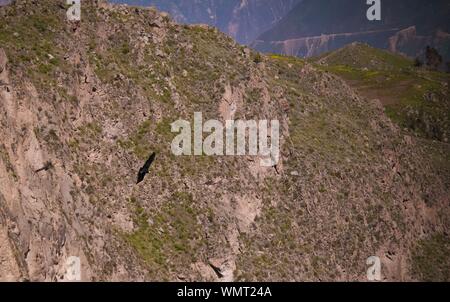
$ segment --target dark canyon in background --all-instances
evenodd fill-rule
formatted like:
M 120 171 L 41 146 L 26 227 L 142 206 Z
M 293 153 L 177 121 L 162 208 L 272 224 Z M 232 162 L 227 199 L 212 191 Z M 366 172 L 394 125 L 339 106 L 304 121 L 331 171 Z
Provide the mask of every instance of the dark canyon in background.
M 272 28 L 302 0 L 111 0 L 112 3 L 120 3 L 143 6 L 153 6 L 160 10 L 170 13 L 177 22 L 194 24 L 199 23 L 211 25 L 232 36 L 238 42 L 244 44 L 248 44 L 255 40 L 262 33 Z
M 382 0 L 382 21 L 368 21 L 366 17 L 368 6 L 365 0 L 114 0 L 111 2 L 135 5 L 152 6 L 169 13 L 178 21 L 184 23 L 205 23 L 216 27 L 235 38 L 240 43 L 247 44 L 263 52 L 271 52 L 303 57 L 315 56 L 344 46 L 353 42 L 364 42 L 374 47 L 386 49 L 413 57 L 423 55 L 424 48 L 429 45 L 437 48 L 446 61 L 450 60 L 450 0 Z

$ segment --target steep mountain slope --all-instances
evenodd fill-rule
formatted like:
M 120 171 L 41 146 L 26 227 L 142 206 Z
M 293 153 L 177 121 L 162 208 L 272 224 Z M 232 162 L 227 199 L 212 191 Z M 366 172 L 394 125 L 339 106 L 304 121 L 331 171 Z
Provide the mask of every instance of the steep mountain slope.
M 448 280 L 450 168 L 449 145 L 410 136 L 392 123 L 378 101 L 361 97 L 341 79 L 302 60 L 281 56 L 265 57 L 244 48 L 216 30 L 205 26 L 178 25 L 153 9 L 112 6 L 99 1 L 83 1 L 81 23 L 66 22 L 66 8 L 50 0 L 35 1 L 19 0 L 0 10 L 0 280 L 62 280 L 71 256 L 80 257 L 84 280 L 366 280 L 366 258 L 376 254 L 382 259 L 382 276 L 388 280 Z M 175 134 L 170 132 L 170 123 L 182 118 L 192 122 L 194 111 L 202 111 L 204 119 L 279 119 L 281 126 L 281 161 L 277 167 L 260 167 L 258 158 L 250 156 L 174 156 L 169 148 Z M 143 183 L 135 185 L 137 172 L 151 151 L 157 151 L 157 160 Z M 38 172 L 47 162 L 53 163 L 48 169 Z
M 291 55 L 304 56 L 313 56 L 342 47 L 353 42 L 363 42 L 375 47 L 403 53 L 413 57 L 419 55 L 427 45 L 436 46 L 444 55 L 446 60 L 450 60 L 450 3 L 445 0 L 428 1 L 416 0 L 382 1 L 382 8 L 381 21 L 369 21 L 366 17 L 366 12 L 369 7 L 365 1 L 353 0 L 305 0 L 300 3 L 275 26 L 259 37 L 253 44 L 258 50 L 269 52 L 278 52 Z
M 173 16 L 175 20 L 181 23 L 197 24 L 199 23 L 206 24 L 217 27 L 222 31 L 230 35 L 237 41 L 243 44 L 247 44 L 251 42 L 262 33 L 270 28 L 293 8 L 298 3 L 303 0 L 200 0 L 195 1 L 175 0 L 113 0 L 112 3 L 121 3 L 134 5 L 153 6 L 160 10 L 168 12 Z

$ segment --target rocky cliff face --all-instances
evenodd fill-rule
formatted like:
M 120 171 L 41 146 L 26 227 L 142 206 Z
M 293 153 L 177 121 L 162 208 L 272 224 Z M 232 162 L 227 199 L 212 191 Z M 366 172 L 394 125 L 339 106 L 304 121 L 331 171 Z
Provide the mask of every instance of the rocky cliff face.
M 194 1 L 172 0 L 114 0 L 113 3 L 122 3 L 134 5 L 153 6 L 160 10 L 169 12 L 177 22 L 193 24 L 198 23 L 207 24 L 218 28 L 231 36 L 240 43 L 247 44 L 251 42 L 262 33 L 269 29 L 292 9 L 300 0 L 281 0 L 277 1 L 269 0 L 200 0 Z
M 304 57 L 319 55 L 325 52 L 335 50 L 353 42 L 361 42 L 366 43 L 374 47 L 387 49 L 414 57 L 421 55 L 426 45 L 436 47 L 444 56 L 446 60 L 450 60 L 450 54 L 448 49 L 450 26 L 448 21 L 450 14 L 450 6 L 448 2 L 440 0 L 431 2 L 417 0 L 411 1 L 388 1 L 382 2 L 381 21 L 369 21 L 366 17 L 366 12 L 369 7 L 364 1 L 354 0 L 337 1 L 333 0 L 313 1 L 307 0 L 300 3 L 276 25 L 258 38 L 252 45 L 259 50 L 269 52 L 276 52 Z
M 66 22 L 66 8 L 53 1 L 18 1 L 0 10 L 0 280 L 58 281 L 67 278 L 67 261 L 73 255 L 81 260 L 82 280 L 287 280 L 366 280 L 366 258 L 376 254 L 382 261 L 384 278 L 388 280 L 448 279 L 445 269 L 448 253 L 450 169 L 448 144 L 421 139 L 405 133 L 388 119 L 378 101 L 361 97 L 342 80 L 299 59 L 260 56 L 210 27 L 179 25 L 155 10 L 108 5 L 99 1 L 83 1 L 81 23 Z M 277 167 L 261 168 L 257 157 L 174 156 L 169 149 L 173 136 L 169 124 L 181 118 L 192 121 L 194 111 L 202 111 L 204 119 L 279 119 L 281 126 L 281 162 Z M 157 159 L 143 184 L 135 185 L 137 172 L 149 154 L 157 151 Z M 435 262 L 428 246 L 440 256 Z

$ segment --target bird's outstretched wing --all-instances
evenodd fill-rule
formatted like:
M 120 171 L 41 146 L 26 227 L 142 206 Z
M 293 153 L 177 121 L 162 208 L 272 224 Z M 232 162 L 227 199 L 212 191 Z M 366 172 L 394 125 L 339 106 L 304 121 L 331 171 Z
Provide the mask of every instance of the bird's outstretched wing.
M 148 171 L 151 165 L 154 161 L 156 157 L 156 153 L 154 151 L 150 156 L 146 162 L 143 167 L 146 171 L 148 174 Z

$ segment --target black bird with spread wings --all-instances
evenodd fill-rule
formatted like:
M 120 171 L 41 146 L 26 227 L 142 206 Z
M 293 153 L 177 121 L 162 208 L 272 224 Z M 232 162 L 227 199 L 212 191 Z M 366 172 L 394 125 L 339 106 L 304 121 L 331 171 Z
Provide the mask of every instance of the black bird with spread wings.
M 143 181 L 145 177 L 149 172 L 150 167 L 154 161 L 156 156 L 156 153 L 153 152 L 145 163 L 143 167 L 141 168 L 140 168 L 137 179 L 137 184 L 138 184 Z

